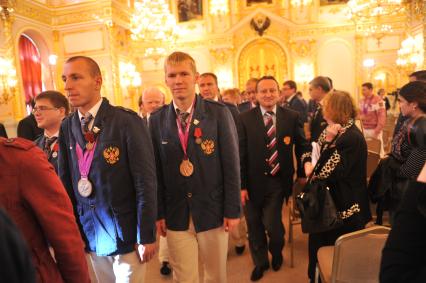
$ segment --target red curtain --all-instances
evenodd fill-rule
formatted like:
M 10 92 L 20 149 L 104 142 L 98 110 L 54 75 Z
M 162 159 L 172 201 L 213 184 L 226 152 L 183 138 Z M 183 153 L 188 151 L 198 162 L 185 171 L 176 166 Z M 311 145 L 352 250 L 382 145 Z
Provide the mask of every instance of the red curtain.
M 29 104 L 32 98 L 39 94 L 42 90 L 41 64 L 41 60 L 39 52 L 37 48 L 31 40 L 25 36 L 20 36 L 19 43 L 19 54 L 22 76 L 23 83 L 26 103 Z

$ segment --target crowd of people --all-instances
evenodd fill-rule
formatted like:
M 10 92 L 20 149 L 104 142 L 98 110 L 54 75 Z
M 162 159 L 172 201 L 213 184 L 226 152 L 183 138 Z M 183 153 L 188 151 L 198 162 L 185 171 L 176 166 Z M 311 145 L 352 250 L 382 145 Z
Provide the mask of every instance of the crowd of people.
M 172 274 L 174 282 L 200 282 L 199 269 L 203 270 L 204 283 L 226 282 L 228 242 L 230 236 L 237 254 L 243 254 L 247 240 L 253 264 L 250 280 L 259 281 L 270 267 L 275 271 L 280 270 L 284 262 L 285 231 L 282 216 L 284 202 L 291 197 L 294 183 L 306 184 L 307 180 L 320 180 L 326 183 L 342 222 L 341 226 L 322 232 L 309 234 L 308 250 L 309 254 L 308 278 L 314 283 L 318 248 L 332 244 L 343 234 L 363 229 L 372 218 L 367 183 L 367 138 L 382 140 L 388 105 L 381 91 L 374 95 L 372 83 L 362 84 L 363 97 L 358 106 L 349 92 L 334 89 L 332 79 L 319 75 L 309 83 L 310 100 L 306 102 L 293 80 L 284 81 L 282 88 L 272 75 L 249 79 L 243 92 L 232 88 L 221 92 L 215 73 L 198 74 L 195 60 L 184 52 L 174 52 L 166 58 L 164 66 L 165 83 L 172 93 L 172 101 L 166 106 L 164 93 L 157 88 L 146 88 L 139 100 L 139 113 L 122 107 L 111 105 L 107 99 L 101 97 L 102 77 L 98 64 L 91 58 L 83 56 L 72 57 L 65 62 L 62 74 L 66 96 L 56 91 L 45 91 L 35 97 L 32 114 L 19 123 L 18 135 L 27 139 L 0 139 L 0 205 L 11 218 L 14 224 L 3 215 L 0 224 L 9 234 L 1 234 L 3 254 L 8 254 L 6 250 L 19 246 L 15 254 L 9 253 L 16 266 L 8 267 L 8 282 L 21 282 L 23 274 L 15 270 L 27 270 L 25 282 L 90 282 L 89 269 L 93 269 L 98 282 L 144 282 L 147 262 L 154 258 L 159 240 L 160 273 L 166 277 Z M 374 180 L 381 204 L 389 210 L 391 224 L 400 225 L 410 212 L 407 203 L 419 201 L 414 197 L 404 198 L 423 169 L 425 174 L 426 149 L 415 144 L 419 140 L 411 131 L 423 119 L 426 109 L 426 71 L 413 73 L 414 80 L 401 88 L 398 99 L 401 111 L 395 130 L 390 153 L 386 158 L 383 145 L 380 154 L 384 157 L 378 169 L 390 175 L 393 180 Z M 393 260 L 383 259 L 382 278 L 390 278 L 397 261 L 400 234 L 396 231 L 389 241 L 383 254 Z M 31 254 L 32 264 L 25 260 L 27 253 Z M 416 183 L 415 188 L 423 188 L 422 183 Z

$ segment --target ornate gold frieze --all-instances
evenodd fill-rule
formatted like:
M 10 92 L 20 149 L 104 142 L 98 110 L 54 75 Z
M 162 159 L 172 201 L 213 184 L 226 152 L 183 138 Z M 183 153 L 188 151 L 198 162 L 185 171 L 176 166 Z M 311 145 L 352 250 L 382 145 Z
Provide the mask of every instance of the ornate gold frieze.
M 230 62 L 234 54 L 234 49 L 232 48 L 218 48 L 214 49 L 209 49 L 210 54 L 213 58 L 216 65 L 224 65 Z
M 314 54 L 314 48 L 316 44 L 316 40 L 312 39 L 307 39 L 309 40 L 302 40 L 296 41 L 292 40 L 291 39 L 289 43 L 292 51 L 294 53 L 300 57 L 306 57 L 313 56 Z

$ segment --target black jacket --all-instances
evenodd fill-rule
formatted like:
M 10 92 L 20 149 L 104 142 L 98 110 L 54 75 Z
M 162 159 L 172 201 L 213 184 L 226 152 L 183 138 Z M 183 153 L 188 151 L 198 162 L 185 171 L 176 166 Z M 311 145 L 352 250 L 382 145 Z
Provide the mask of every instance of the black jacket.
M 43 133 L 43 129 L 38 128 L 37 125 L 35 118 L 33 114 L 30 114 L 30 115 L 21 120 L 18 124 L 17 130 L 17 134 L 19 138 L 20 137 L 33 141 L 40 135 Z
M 412 182 L 406 192 L 400 208 L 395 215 L 395 220 L 382 253 L 382 257 L 380 275 L 380 282 L 385 283 L 391 283 L 426 282 L 426 215 L 425 211 L 426 199 L 426 185 L 422 183 Z
M 265 161 L 268 157 L 267 144 L 268 140 L 260 106 L 248 111 L 240 114 L 240 128 L 239 132 L 242 188 L 248 190 L 249 198 L 253 201 L 261 202 L 263 199 L 264 186 L 267 181 L 267 176 L 270 169 Z M 284 196 L 288 197 L 291 193 L 294 172 L 293 149 L 295 146 L 296 156 L 298 163 L 303 163 L 310 160 L 310 158 L 302 160 L 302 155 L 307 157 L 312 148 L 305 137 L 298 113 L 290 109 L 277 106 L 276 115 L 276 133 L 278 156 L 280 164 L 280 175 Z M 298 177 L 303 177 L 305 172 L 298 172 Z

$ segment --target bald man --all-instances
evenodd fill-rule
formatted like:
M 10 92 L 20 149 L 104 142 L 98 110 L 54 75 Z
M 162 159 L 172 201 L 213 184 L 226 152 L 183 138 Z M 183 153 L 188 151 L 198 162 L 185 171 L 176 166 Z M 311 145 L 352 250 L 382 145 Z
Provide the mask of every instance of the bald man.
M 146 115 L 144 119 L 147 123 L 151 114 L 151 113 L 163 106 L 165 102 L 165 95 L 162 91 L 155 87 L 150 87 L 146 89 L 145 89 L 142 95 L 141 103 L 142 101 L 142 106 L 146 114 Z

